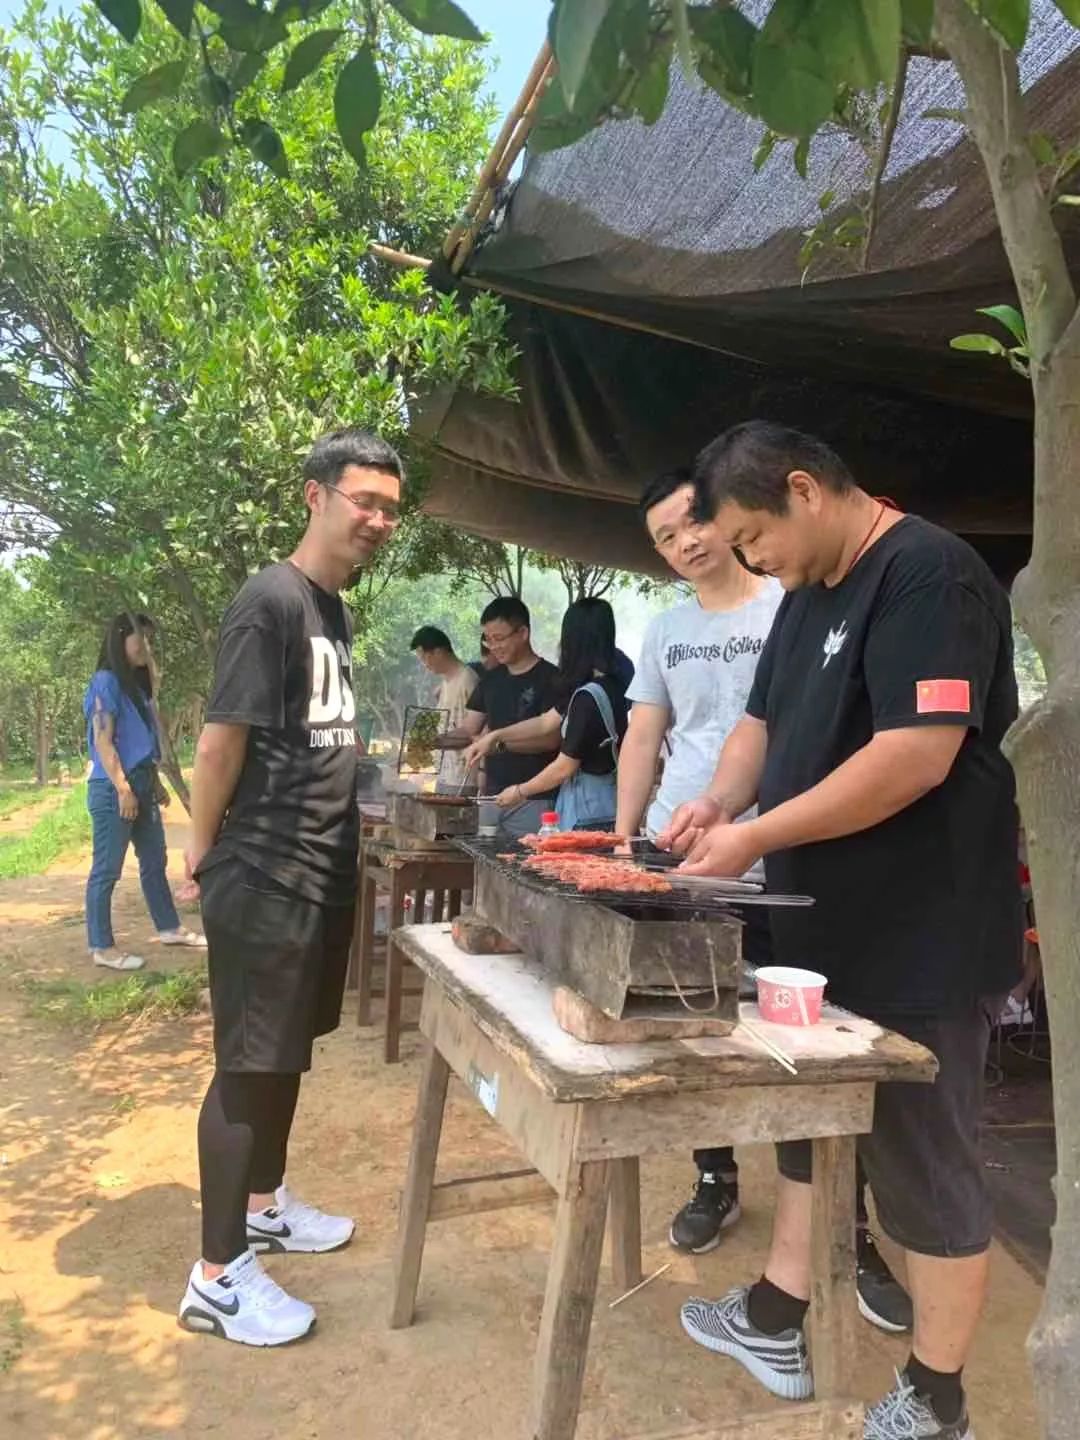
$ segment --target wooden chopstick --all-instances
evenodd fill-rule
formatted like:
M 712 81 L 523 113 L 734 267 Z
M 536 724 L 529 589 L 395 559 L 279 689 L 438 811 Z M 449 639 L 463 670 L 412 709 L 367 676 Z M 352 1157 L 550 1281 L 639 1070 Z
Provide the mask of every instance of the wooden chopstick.
M 740 1018 L 739 1025 L 759 1044 L 784 1068 L 793 1075 L 797 1075 L 798 1071 L 791 1057 L 771 1040 L 750 1021 L 744 1018 Z

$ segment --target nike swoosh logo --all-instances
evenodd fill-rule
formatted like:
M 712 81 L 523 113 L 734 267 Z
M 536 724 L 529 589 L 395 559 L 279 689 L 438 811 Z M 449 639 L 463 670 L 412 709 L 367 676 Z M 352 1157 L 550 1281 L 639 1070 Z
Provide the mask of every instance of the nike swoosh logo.
M 290 1228 L 287 1223 L 283 1222 L 279 1228 L 269 1229 L 256 1225 L 249 1221 L 247 1225 L 248 1230 L 258 1234 L 276 1238 L 286 1238 L 290 1237 L 292 1233 Z
M 234 1297 L 228 1302 L 222 1302 L 213 1298 L 193 1285 L 195 1292 L 204 1300 L 220 1312 L 228 1316 L 233 1316 L 239 1311 L 239 1297 Z

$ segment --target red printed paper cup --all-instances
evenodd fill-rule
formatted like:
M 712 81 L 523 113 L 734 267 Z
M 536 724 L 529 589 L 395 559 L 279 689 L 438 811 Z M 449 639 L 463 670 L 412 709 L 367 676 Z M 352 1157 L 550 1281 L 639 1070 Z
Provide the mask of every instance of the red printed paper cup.
M 811 1026 L 819 1023 L 824 990 L 828 978 L 816 972 L 793 967 L 765 966 L 756 971 L 758 1002 L 761 1017 L 767 1021 L 796 1026 Z

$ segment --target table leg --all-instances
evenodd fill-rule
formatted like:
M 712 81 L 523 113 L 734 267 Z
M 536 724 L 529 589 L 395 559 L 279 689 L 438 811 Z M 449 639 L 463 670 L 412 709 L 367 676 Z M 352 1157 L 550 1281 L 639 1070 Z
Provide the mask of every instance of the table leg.
M 357 952 L 357 1026 L 366 1026 L 371 1024 L 371 996 L 374 962 L 375 928 L 375 915 L 377 903 L 377 889 L 373 875 L 365 862 L 361 878 L 359 926 L 353 942 Z
M 447 915 L 447 919 L 451 921 L 456 918 L 461 913 L 462 905 L 462 891 L 458 890 L 453 890 L 449 892 L 449 901 Z
M 846 1136 L 815 1139 L 813 1145 L 812 1275 L 810 1316 L 815 1397 L 819 1400 L 841 1399 L 853 1393 L 853 1362 L 856 1350 L 855 1237 L 855 1137 Z
M 433 901 L 432 920 L 433 923 L 441 922 L 443 918 L 445 903 L 445 892 L 441 890 L 436 890 L 432 892 Z
M 412 1325 L 445 1105 L 449 1072 L 448 1064 L 429 1041 L 421 1074 L 406 1181 L 401 1201 L 394 1265 L 394 1291 L 390 1325 L 395 1329 Z
M 384 1063 L 396 1063 L 399 1059 L 404 956 L 393 941 L 393 932 L 404 923 L 404 910 L 405 888 L 399 872 L 395 872 L 391 883 L 390 919 L 390 932 L 387 938 L 385 968 Z
M 609 1230 L 613 1279 L 616 1289 L 621 1293 L 638 1284 L 643 1277 L 641 1245 L 641 1220 L 639 1162 L 637 1157 L 627 1157 L 611 1162 L 611 1176 L 609 1218 Z
M 582 1163 L 571 1170 L 568 1193 L 560 1197 L 534 1369 L 532 1416 L 529 1431 L 532 1440 L 572 1440 L 576 1428 L 597 1284 L 608 1199 L 608 1161 Z

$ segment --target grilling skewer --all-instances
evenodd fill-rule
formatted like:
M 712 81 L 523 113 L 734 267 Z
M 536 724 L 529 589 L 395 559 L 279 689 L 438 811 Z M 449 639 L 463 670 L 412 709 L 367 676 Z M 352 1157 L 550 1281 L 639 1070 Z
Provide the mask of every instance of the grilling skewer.
M 750 1021 L 740 1015 L 738 1028 L 742 1029 L 774 1059 L 786 1070 L 793 1075 L 797 1075 L 798 1071 L 790 1056 L 771 1040 Z

